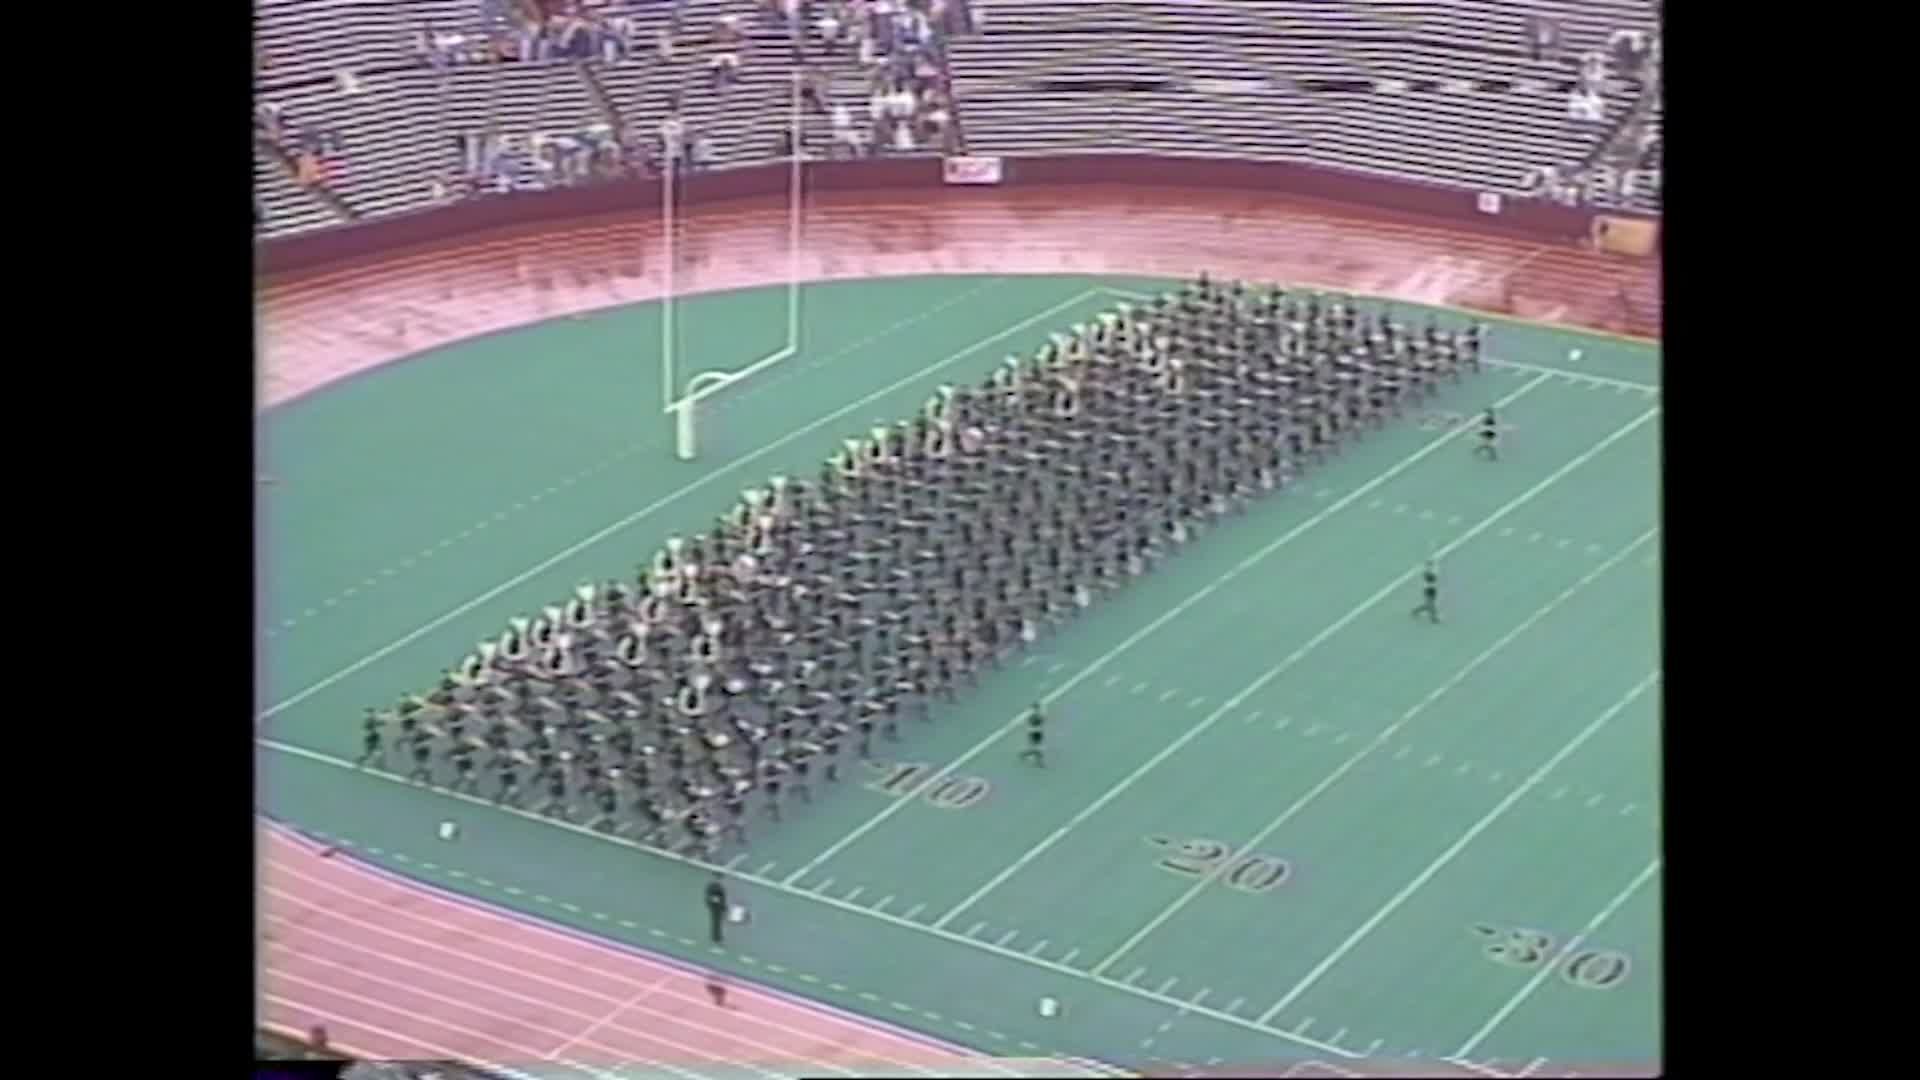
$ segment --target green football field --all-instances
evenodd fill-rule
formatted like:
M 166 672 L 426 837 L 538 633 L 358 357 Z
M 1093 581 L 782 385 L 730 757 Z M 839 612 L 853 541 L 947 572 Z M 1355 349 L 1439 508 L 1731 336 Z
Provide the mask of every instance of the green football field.
M 681 956 L 1002 1055 L 1072 1054 L 1136 1066 L 1323 1062 L 1360 1073 L 1379 1060 L 1471 1059 L 1485 1071 L 1555 1075 L 1657 1067 L 1660 1043 L 1659 366 L 1656 347 L 1514 323 L 1494 323 L 1492 368 L 1396 426 L 1370 436 L 1050 638 L 814 802 L 754 828 L 751 850 L 732 864 L 755 921 L 724 953 L 702 943 L 701 869 L 597 834 L 352 770 L 362 709 L 422 688 L 514 616 L 563 597 L 578 582 L 629 573 L 672 533 L 704 529 L 747 488 L 780 471 L 812 473 L 843 438 L 909 414 L 943 381 L 976 381 L 997 362 L 1160 281 L 976 275 L 809 285 L 799 356 L 725 392 L 703 416 L 699 460 L 678 462 L 660 403 L 657 305 L 534 325 L 427 353 L 279 407 L 261 418 L 260 799 L 262 812 L 342 842 L 388 868 L 555 921 Z M 785 344 L 785 292 L 774 288 L 685 298 L 677 307 L 683 362 L 736 368 Z M 1496 401 L 1509 428 L 1497 464 L 1475 459 L 1458 420 Z M 1046 769 L 1019 762 L 1018 715 L 1041 697 L 1051 704 Z M 1413 620 L 1420 563 L 1436 552 L 1443 562 L 1442 625 Z M 465 827 L 457 844 L 436 840 L 434 824 L 450 817 Z

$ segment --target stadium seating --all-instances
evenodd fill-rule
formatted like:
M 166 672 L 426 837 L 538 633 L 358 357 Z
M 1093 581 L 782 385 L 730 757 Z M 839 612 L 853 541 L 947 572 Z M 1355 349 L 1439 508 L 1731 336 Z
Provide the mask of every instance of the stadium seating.
M 951 43 L 953 81 L 971 153 L 990 154 L 1125 152 L 1303 162 L 1516 195 L 1542 166 L 1577 171 L 1635 105 L 1639 84 L 1611 78 L 1599 121 L 1568 119 L 1565 84 L 1574 74 L 1566 58 L 1605 47 L 1613 30 L 1655 28 L 1655 0 L 1436 0 L 1432 2 L 1237 0 L 992 0 L 979 6 L 985 31 Z M 256 74 L 256 95 L 284 109 L 291 130 L 317 124 L 339 134 L 345 150 L 331 171 L 331 187 L 356 217 L 377 217 L 427 206 L 460 164 L 459 135 L 483 132 L 578 131 L 591 124 L 616 122 L 651 139 L 666 115 L 671 88 L 684 85 L 681 115 L 688 129 L 711 137 L 715 168 L 775 159 L 786 123 L 789 59 L 783 33 L 762 23 L 751 0 L 683 0 L 678 54 L 668 70 L 653 45 L 675 5 L 668 0 L 638 0 L 618 7 L 634 21 L 629 59 L 430 67 L 415 52 L 419 31 L 474 29 L 481 18 L 478 0 L 260 0 L 255 9 L 256 42 L 270 62 Z M 309 230 L 341 221 L 341 211 L 291 182 L 282 160 L 256 149 L 256 185 L 268 235 Z M 707 31 L 722 13 L 745 14 L 751 45 L 735 88 L 722 97 L 706 90 Z M 1593 195 L 1595 207 L 1658 211 L 1658 144 L 1646 151 L 1627 191 Z M 1538 14 L 1561 26 L 1561 44 L 1554 56 L 1535 61 L 1525 45 L 1526 19 Z M 831 69 L 835 96 L 864 111 L 862 83 L 845 49 Z M 824 116 L 807 117 L 807 146 L 824 156 L 831 132 Z M 1659 105 L 1654 92 L 1644 126 L 1659 132 Z M 342 90 L 339 73 L 352 72 L 358 92 Z

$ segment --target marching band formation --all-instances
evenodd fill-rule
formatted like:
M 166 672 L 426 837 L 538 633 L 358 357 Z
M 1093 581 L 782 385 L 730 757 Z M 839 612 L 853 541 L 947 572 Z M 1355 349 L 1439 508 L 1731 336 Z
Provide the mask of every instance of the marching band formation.
M 942 387 L 917 417 L 845 442 L 813 481 L 775 476 L 699 536 L 670 539 L 632 581 L 588 585 L 480 646 L 433 691 L 366 714 L 362 763 L 710 859 L 729 843 L 744 845 L 755 805 L 777 821 L 783 799 L 811 800 L 816 783 L 837 781 L 847 754 L 871 757 L 874 737 L 890 740 L 1009 657 L 1264 493 L 1288 489 L 1302 470 L 1480 366 L 1484 328 L 1414 330 L 1348 299 L 1201 278 L 1139 307 L 1122 305 L 1044 346 L 1030 361 L 1009 357 L 979 388 Z

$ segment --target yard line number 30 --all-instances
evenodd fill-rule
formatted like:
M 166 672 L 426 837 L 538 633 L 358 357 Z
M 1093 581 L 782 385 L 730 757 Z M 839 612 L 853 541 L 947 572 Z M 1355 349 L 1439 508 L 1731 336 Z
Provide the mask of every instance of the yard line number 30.
M 1599 990 L 1611 989 L 1625 981 L 1632 968 L 1627 954 L 1615 950 L 1585 948 L 1561 958 L 1553 954 L 1556 943 L 1551 935 L 1535 929 L 1476 924 L 1471 929 L 1476 935 L 1489 940 L 1483 954 L 1497 963 L 1527 969 L 1536 969 L 1542 964 L 1557 964 L 1562 979 L 1576 987 Z

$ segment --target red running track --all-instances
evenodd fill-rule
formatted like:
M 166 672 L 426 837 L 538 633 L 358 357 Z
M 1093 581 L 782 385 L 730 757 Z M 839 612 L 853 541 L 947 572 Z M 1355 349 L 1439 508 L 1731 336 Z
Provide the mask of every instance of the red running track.
M 596 1080 L 636 1075 L 743 1080 L 801 1075 L 884 1076 L 1001 1072 L 990 1058 L 730 979 L 723 1007 L 708 994 L 709 977 L 629 949 L 593 943 L 569 933 L 417 886 L 324 849 L 282 827 L 268 825 L 261 840 L 262 1022 L 293 1034 L 324 1025 L 334 1047 L 348 1054 L 381 1059 L 459 1059 L 518 1075 Z

